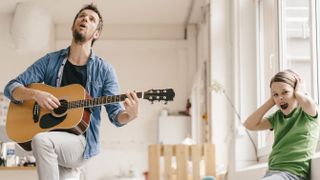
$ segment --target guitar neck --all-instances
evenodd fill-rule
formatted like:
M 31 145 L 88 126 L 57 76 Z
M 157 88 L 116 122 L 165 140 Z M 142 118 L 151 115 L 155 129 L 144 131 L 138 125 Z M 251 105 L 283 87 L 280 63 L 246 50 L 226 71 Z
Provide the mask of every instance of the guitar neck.
M 119 94 L 121 95 L 103 96 L 96 98 L 80 100 L 67 102 L 68 104 L 68 109 L 84 107 L 82 108 L 90 108 L 92 107 L 104 105 L 113 103 L 120 102 L 124 101 L 127 96 L 126 94 Z M 136 93 L 138 98 L 143 98 L 143 94 L 142 92 L 138 92 Z

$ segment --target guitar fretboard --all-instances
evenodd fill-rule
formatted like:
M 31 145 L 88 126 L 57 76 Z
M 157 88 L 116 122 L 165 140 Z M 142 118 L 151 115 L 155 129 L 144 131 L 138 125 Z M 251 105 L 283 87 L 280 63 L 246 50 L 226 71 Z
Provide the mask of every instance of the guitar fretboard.
M 88 99 L 73 101 L 68 102 L 68 109 L 84 107 L 82 108 L 88 108 L 102 105 L 114 103 L 124 101 L 127 96 L 126 94 L 119 94 L 121 95 L 105 96 L 104 96 L 96 98 Z M 138 98 L 142 98 L 143 94 L 142 92 L 138 92 L 136 93 Z

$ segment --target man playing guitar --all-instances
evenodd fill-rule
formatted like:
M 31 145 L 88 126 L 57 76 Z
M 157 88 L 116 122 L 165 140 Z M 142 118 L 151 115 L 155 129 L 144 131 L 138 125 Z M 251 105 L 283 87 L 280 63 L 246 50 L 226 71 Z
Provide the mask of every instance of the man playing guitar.
M 73 84 L 79 84 L 83 86 L 92 98 L 103 96 L 115 95 L 119 93 L 118 83 L 114 69 L 111 65 L 93 53 L 92 48 L 94 41 L 98 39 L 102 29 L 103 21 L 99 11 L 94 5 L 90 4 L 82 8 L 75 17 L 72 27 L 72 32 L 73 38 L 70 47 L 55 52 L 49 53 L 38 60 L 16 78 L 10 81 L 5 88 L 5 94 L 13 103 L 20 104 L 28 100 L 34 100 L 42 108 L 51 111 L 60 107 L 62 102 L 55 96 L 51 93 L 37 89 L 30 88 L 29 85 L 33 83 L 42 83 L 56 87 L 61 87 Z M 58 131 L 40 132 L 33 137 L 31 143 L 33 153 L 36 159 L 38 176 L 40 180 L 55 180 L 67 178 L 74 173 L 75 168 L 79 167 L 89 159 L 99 153 L 99 132 L 101 121 L 100 113 L 102 108 L 98 106 L 90 109 L 91 113 L 90 116 L 91 120 L 85 133 L 80 135 L 62 131 Z M 128 92 L 124 101 L 124 109 L 117 103 L 108 104 L 104 106 L 112 123 L 120 127 L 136 118 L 138 114 L 138 98 L 135 92 Z

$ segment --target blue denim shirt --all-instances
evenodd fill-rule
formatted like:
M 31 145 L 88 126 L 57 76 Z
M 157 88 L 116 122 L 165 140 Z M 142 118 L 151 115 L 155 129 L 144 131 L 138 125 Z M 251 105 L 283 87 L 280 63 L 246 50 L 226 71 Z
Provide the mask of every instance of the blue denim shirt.
M 60 86 L 59 81 L 62 77 L 62 73 L 59 73 L 64 65 L 64 62 L 68 56 L 69 48 L 50 53 L 38 60 L 17 77 L 13 80 L 9 81 L 5 88 L 4 93 L 12 102 L 19 103 L 22 103 L 16 100 L 12 97 L 12 93 L 15 88 L 19 86 L 25 86 L 34 83 L 44 83 L 53 86 Z M 102 59 L 95 55 L 92 51 L 87 64 L 87 77 L 86 90 L 92 97 L 96 97 L 119 94 L 119 88 L 117 78 L 113 67 Z M 86 146 L 84 154 L 84 158 L 87 159 L 99 153 L 100 146 L 99 137 L 99 132 L 101 121 L 100 112 L 101 114 L 101 107 L 100 106 L 92 108 L 91 120 L 89 127 L 86 132 Z M 118 121 L 118 115 L 123 109 L 118 102 L 117 103 L 105 105 L 105 107 L 111 122 L 118 127 L 123 126 Z

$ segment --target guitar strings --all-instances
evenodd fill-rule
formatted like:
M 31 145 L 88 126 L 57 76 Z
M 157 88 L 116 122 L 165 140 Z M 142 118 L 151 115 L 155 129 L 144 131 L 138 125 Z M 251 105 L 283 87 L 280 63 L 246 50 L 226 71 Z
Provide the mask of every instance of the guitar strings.
M 98 105 L 110 103 L 114 102 L 125 101 L 123 100 L 127 97 L 126 94 L 119 94 L 121 95 L 106 96 L 90 99 L 86 99 L 74 101 L 67 102 L 69 101 L 64 100 L 60 102 L 60 106 L 57 108 L 68 108 L 66 109 L 72 108 L 76 108 L 84 106 L 89 107 L 97 106 Z M 138 97 L 142 97 L 142 92 L 137 92 Z

